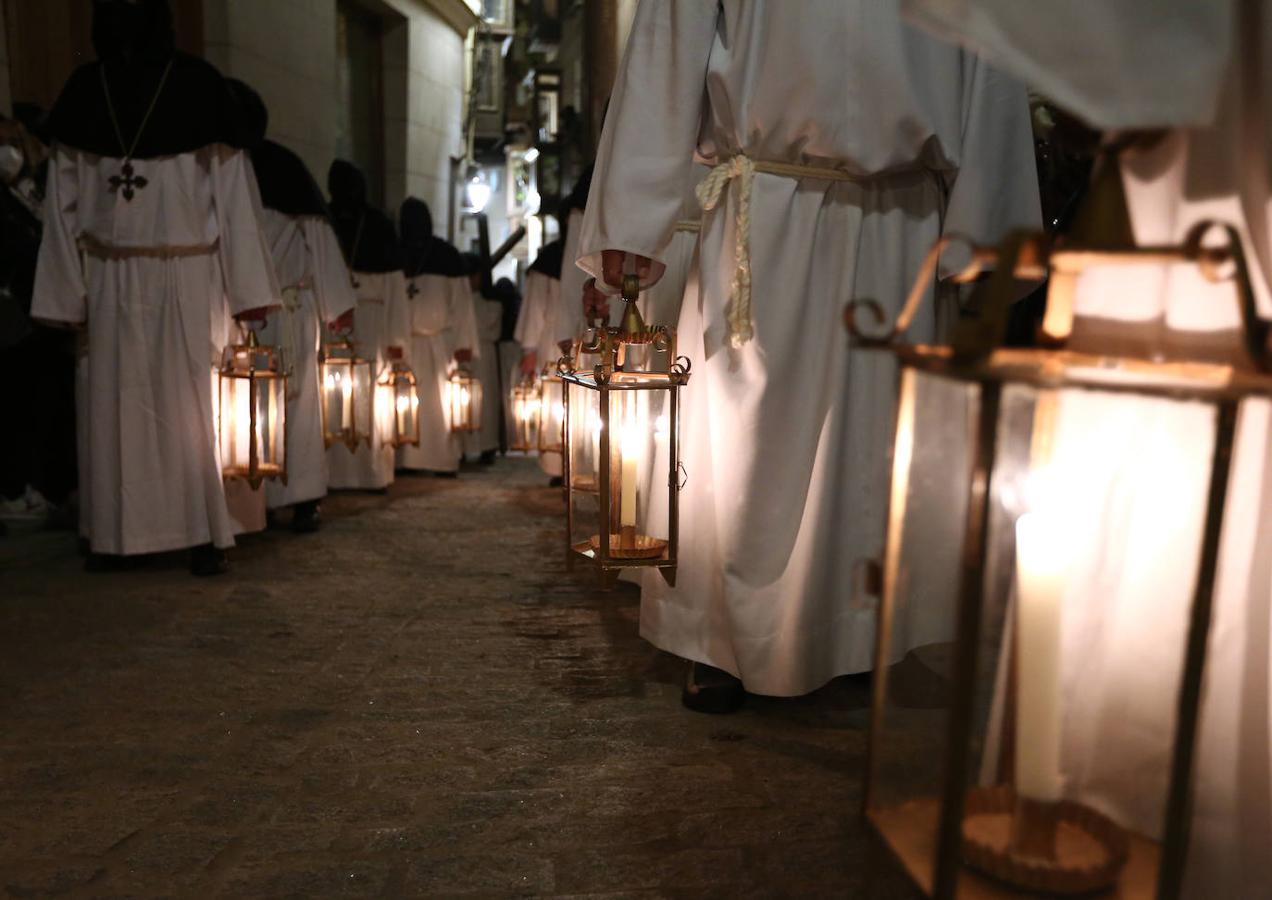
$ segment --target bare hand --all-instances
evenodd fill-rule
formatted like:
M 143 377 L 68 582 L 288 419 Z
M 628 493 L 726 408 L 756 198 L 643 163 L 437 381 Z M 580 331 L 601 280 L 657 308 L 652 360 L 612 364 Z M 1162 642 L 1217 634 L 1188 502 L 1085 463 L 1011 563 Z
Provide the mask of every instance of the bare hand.
M 404 351 L 402 347 L 394 345 L 395 346 L 389 346 L 386 350 L 386 355 L 388 359 L 397 361 L 404 359 Z
M 354 309 L 349 309 L 332 322 L 330 323 L 329 328 L 333 331 L 338 332 L 352 329 L 354 324 Z
M 239 313 L 234 316 L 235 320 L 241 323 L 254 322 L 265 322 L 268 318 L 269 314 L 275 307 L 259 307 Z
M 534 377 L 538 372 L 538 364 L 537 353 L 534 351 L 524 351 L 520 363 L 520 371 L 523 376 L 530 378 Z
M 469 348 L 460 348 L 455 351 L 454 358 L 457 363 L 463 365 L 469 363 L 473 360 L 473 351 Z
M 616 250 L 603 250 L 602 255 L 602 273 L 605 283 L 612 287 L 621 288 L 627 252 Z M 633 254 L 636 261 L 636 273 L 643 284 L 647 282 L 651 274 L 652 263 L 649 257 Z
M 588 279 L 584 286 L 582 296 L 584 315 L 589 322 L 596 320 L 607 322 L 610 314 L 608 297 L 595 287 L 595 279 Z

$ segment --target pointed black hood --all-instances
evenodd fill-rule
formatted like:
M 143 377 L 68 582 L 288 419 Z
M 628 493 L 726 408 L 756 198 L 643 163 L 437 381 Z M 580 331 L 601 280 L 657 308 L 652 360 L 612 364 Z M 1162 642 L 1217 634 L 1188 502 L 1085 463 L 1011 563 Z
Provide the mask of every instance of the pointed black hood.
M 558 238 L 542 247 L 533 264 L 529 267 L 528 272 L 537 272 L 557 280 L 561 277 L 564 255 L 564 239 Z
M 228 83 L 239 106 L 250 142 L 252 161 L 259 187 L 262 202 L 265 207 L 290 216 L 315 216 L 328 218 L 329 214 L 323 194 L 305 163 L 291 150 L 266 138 L 268 123 L 268 110 L 259 94 L 242 81 L 231 79 Z
M 467 271 L 462 256 L 454 246 L 433 234 L 433 222 L 430 209 L 422 200 L 409 196 L 403 203 L 399 212 L 399 222 L 404 270 L 408 278 L 431 274 L 446 277 L 467 277 Z
M 350 268 L 354 272 L 377 273 L 400 271 L 402 267 L 397 238 L 392 222 L 383 212 L 370 206 L 367 202 L 366 180 L 361 170 L 347 160 L 335 160 L 328 171 L 328 185 L 332 223 Z
M 55 141 L 70 148 L 109 158 L 123 158 L 135 141 L 134 158 L 145 159 L 191 152 L 218 142 L 242 149 L 246 143 L 238 109 L 220 73 L 207 62 L 174 50 L 172 19 L 166 0 L 95 0 L 93 7 L 93 41 L 99 60 L 81 66 L 71 75 L 49 117 L 47 130 Z M 117 115 L 123 146 L 108 111 L 107 91 Z M 142 131 L 141 126 L 153 101 L 155 107 Z

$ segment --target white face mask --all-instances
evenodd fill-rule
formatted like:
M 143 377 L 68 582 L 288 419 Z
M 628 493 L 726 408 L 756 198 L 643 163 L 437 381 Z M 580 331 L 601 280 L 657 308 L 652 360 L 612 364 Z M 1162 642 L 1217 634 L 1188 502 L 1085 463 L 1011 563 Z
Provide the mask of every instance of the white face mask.
M 24 166 L 24 157 L 21 149 L 9 144 L 0 145 L 0 181 L 8 184 L 14 182 L 21 173 Z

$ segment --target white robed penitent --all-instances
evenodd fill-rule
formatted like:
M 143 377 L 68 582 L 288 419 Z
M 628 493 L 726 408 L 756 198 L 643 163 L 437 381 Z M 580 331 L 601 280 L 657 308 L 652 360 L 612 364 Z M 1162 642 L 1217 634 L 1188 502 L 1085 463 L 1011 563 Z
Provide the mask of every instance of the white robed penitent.
M 479 454 L 499 450 L 500 400 L 507 391 L 501 389 L 508 384 L 500 370 L 498 344 L 502 323 L 503 308 L 501 303 L 472 295 L 477 342 L 472 349 L 478 351 L 471 365 L 473 373 L 483 385 L 483 398 L 478 431 L 463 435 L 463 449 L 465 453 Z
M 572 329 L 572 324 L 562 311 L 562 279 L 542 269 L 531 268 L 527 274 L 525 290 L 513 337 L 520 346 L 523 354 L 533 354 L 539 369 L 556 361 L 562 354 L 558 343 L 564 339 L 572 339 L 577 336 Z M 563 460 L 559 452 L 542 452 L 538 458 L 540 468 L 551 477 L 560 477 L 563 471 Z
M 822 0 L 800 4 L 799 15 L 775 0 L 687 3 L 647 0 L 640 5 L 610 106 L 581 239 L 582 266 L 599 275 L 601 250 L 616 249 L 654 257 L 657 278 L 683 205 L 683 185 L 696 153 L 711 166 L 732 162 L 733 174 L 702 221 L 699 296 L 680 315 L 680 352 L 693 359 L 693 376 L 683 395 L 683 457 L 688 479 L 681 501 L 679 573 L 673 590 L 656 574 L 644 578 L 640 632 L 662 649 L 734 672 L 752 692 L 789 696 L 813 690 L 835 676 L 871 668 L 875 610 L 850 596 L 854 563 L 880 553 L 895 384 L 891 361 L 851 350 L 840 323 L 845 301 L 868 296 L 895 313 L 926 251 L 944 229 L 991 242 L 1013 227 L 1037 227 L 1040 213 L 1025 89 L 972 57 L 901 24 L 896 1 Z M 729 298 L 741 261 L 749 278 L 751 309 Z M 916 336 L 930 340 L 935 326 L 932 319 L 916 324 Z M 754 338 L 734 348 L 734 335 L 753 327 Z M 749 240 L 738 241 L 740 223 L 749 229 Z
M 410 335 L 408 358 L 417 378 L 418 413 L 421 426 L 420 447 L 406 446 L 398 449 L 398 463 L 402 468 L 447 473 L 457 471 L 464 446 L 460 436 L 451 430 L 448 384 L 457 349 L 470 349 L 478 360 L 483 352 L 493 353 L 479 344 L 472 292 L 467 275 L 427 273 L 411 277 L 408 284 Z M 499 399 L 490 392 L 482 402 L 497 403 Z M 483 384 L 483 392 L 493 389 Z
M 87 327 L 86 355 L 80 362 L 81 529 L 95 553 L 142 554 L 210 544 L 232 546 L 234 527 L 227 510 L 217 436 L 213 373 L 228 339 L 232 315 L 277 304 L 279 291 L 257 216 L 259 205 L 248 159 L 243 152 L 217 144 L 174 156 L 131 160 L 134 176 L 147 180 L 128 200 L 109 180 L 120 176 L 123 160 L 60 147 L 49 168 L 45 222 L 32 309 L 38 319 Z
M 378 377 L 388 363 L 388 351 L 390 347 L 406 348 L 410 331 L 410 311 L 404 278 L 400 269 L 380 272 L 353 272 L 356 301 L 352 336 L 358 357 L 371 361 L 373 379 Z M 328 448 L 329 486 L 337 489 L 384 490 L 394 480 L 395 453 L 384 423 L 392 412 L 383 406 L 383 398 L 377 390 L 369 445 L 361 442 L 353 452 L 341 442 Z
M 1125 155 L 1122 174 L 1136 239 L 1146 245 L 1178 243 L 1198 221 L 1213 219 L 1239 228 L 1262 318 L 1272 318 L 1272 193 L 1269 189 L 1272 109 L 1272 4 L 1264 0 L 1114 0 L 1096 5 L 1072 0 L 1027 5 L 1004 0 L 905 0 L 916 21 L 981 50 L 1098 128 L 1174 128 L 1153 150 Z M 1215 422 L 1205 409 L 1145 399 L 1111 409 L 1097 398 L 1074 397 L 1059 410 L 1056 433 L 1072 437 L 1056 448 L 1054 467 L 1080 495 L 1074 506 L 1088 513 L 1074 534 L 1074 562 L 1063 610 L 1066 743 L 1061 757 L 1067 792 L 1148 834 L 1162 833 L 1162 790 L 1168 776 L 1183 644 L 1200 550 L 1207 478 L 1215 436 Z M 1264 898 L 1272 877 L 1272 669 L 1272 402 L 1247 399 L 1240 408 L 1222 538 L 1194 778 L 1192 836 L 1186 872 L 1187 897 Z M 1231 360 L 1241 358 L 1240 322 L 1230 283 L 1210 284 L 1185 266 L 1090 271 L 1079 285 L 1072 348 L 1103 351 L 1128 345 L 1169 356 Z
M 261 339 L 281 348 L 288 373 L 286 412 L 288 481 L 270 480 L 266 485 L 267 505 L 272 509 L 318 499 L 326 494 L 328 486 L 328 464 L 323 432 L 319 367 L 319 349 L 325 326 L 356 306 L 356 299 L 337 239 L 327 219 L 314 215 L 294 216 L 266 208 L 263 215 L 263 224 L 282 291 L 283 307 L 271 315 Z

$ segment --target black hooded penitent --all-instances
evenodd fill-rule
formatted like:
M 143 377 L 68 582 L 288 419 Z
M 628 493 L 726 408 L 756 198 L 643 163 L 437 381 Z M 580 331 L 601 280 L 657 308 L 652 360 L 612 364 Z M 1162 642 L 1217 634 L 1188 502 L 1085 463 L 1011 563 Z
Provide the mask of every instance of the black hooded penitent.
M 399 220 L 404 270 L 408 278 L 430 274 L 452 277 L 463 277 L 468 274 L 461 254 L 455 247 L 433 234 L 433 221 L 428 205 L 418 198 L 408 197 L 400 207 Z
M 384 213 L 368 205 L 365 176 L 358 168 L 348 161 L 338 159 L 332 163 L 328 175 L 328 189 L 332 222 L 350 268 L 355 272 L 378 273 L 402 270 L 397 238 L 392 223 Z
M 266 138 L 268 123 L 268 111 L 259 95 L 250 86 L 239 80 L 231 79 L 228 83 L 240 110 L 263 205 L 267 208 L 291 216 L 318 216 L 327 218 L 329 214 L 322 192 L 304 162 L 291 150 Z
M 557 280 L 561 277 L 564 255 L 564 239 L 558 238 L 543 246 L 533 264 L 528 268 L 527 272 L 537 272 Z
M 133 158 L 144 159 L 191 152 L 218 142 L 240 148 L 244 143 L 237 108 L 220 73 L 208 63 L 175 50 L 172 17 L 166 0 L 93 0 L 93 42 L 99 60 L 79 66 L 71 76 L 49 116 L 48 130 L 54 140 L 65 146 L 104 157 L 123 158 L 130 146 L 121 147 L 107 107 L 102 79 L 104 74 L 126 146 L 136 142 Z M 156 105 L 142 134 L 137 133 L 153 99 Z M 154 99 L 169 60 L 172 66 L 162 90 Z

